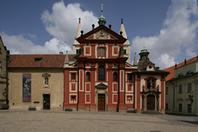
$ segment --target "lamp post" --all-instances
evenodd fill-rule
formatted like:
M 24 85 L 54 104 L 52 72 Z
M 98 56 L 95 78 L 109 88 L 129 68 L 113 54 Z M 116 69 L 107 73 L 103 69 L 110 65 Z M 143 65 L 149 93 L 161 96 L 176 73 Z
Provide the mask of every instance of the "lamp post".
M 117 80 L 117 85 L 118 83 L 117 87 L 118 85 L 117 89 L 118 93 L 117 91 L 117 101 L 116 112 L 119 112 L 120 96 L 120 92 L 119 81 L 119 65 L 117 62 L 115 65 L 115 70 L 118 74 L 116 75 L 118 75 Z

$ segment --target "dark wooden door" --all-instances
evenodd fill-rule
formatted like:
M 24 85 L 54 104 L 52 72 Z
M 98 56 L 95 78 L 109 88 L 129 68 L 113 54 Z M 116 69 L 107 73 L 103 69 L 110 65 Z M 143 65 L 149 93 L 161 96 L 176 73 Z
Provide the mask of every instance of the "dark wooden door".
M 43 94 L 43 109 L 48 110 L 50 109 L 50 94 Z
M 147 110 L 155 110 L 155 96 L 153 95 L 148 95 L 147 98 Z
M 105 94 L 98 94 L 98 111 L 105 111 Z

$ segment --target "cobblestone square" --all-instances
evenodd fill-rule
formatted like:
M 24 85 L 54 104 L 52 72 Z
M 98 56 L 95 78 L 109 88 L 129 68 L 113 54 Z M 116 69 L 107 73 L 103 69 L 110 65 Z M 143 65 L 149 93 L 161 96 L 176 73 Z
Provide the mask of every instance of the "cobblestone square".
M 188 123 L 194 121 L 198 122 L 198 117 L 177 116 L 158 114 L 160 115 L 152 114 L 147 114 L 125 113 L 103 112 L 61 112 L 39 111 L 0 111 L 0 132 L 59 132 L 116 132 L 198 132 L 198 125 L 195 123 Z

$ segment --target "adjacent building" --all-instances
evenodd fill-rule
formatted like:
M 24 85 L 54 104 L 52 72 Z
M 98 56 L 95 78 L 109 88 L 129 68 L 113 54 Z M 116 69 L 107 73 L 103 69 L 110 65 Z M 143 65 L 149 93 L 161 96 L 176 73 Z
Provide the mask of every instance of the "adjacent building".
M 0 109 L 8 109 L 8 93 L 7 95 L 8 91 L 8 76 L 7 67 L 9 56 L 9 52 L 5 46 L 4 46 L 1 36 L 0 37 Z
M 40 54 L 32 55 L 27 55 L 23 54 L 21 55 L 10 55 L 10 61 L 8 66 L 9 74 L 8 72 L 9 82 L 9 103 L 10 109 L 18 109 L 23 110 L 34 109 L 39 110 L 43 109 L 45 110 L 49 109 L 56 110 L 62 110 L 63 108 L 63 89 L 64 83 L 63 66 L 65 59 L 65 55 L 61 54 L 49 55 L 51 54 L 43 55 L 45 54 L 39 55 Z
M 197 56 L 185 61 L 181 63 L 166 69 L 166 70 L 170 72 L 170 76 L 167 77 L 166 100 L 166 112 L 168 113 L 181 114 L 194 115 L 198 115 L 198 96 L 197 98 L 198 92 L 198 56 Z

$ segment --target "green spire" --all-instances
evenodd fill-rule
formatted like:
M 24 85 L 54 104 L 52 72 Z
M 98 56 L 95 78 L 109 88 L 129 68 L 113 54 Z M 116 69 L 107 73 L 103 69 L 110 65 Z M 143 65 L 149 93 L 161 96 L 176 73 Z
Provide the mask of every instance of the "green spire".
M 99 18 L 98 24 L 101 25 L 105 25 L 106 24 L 106 20 L 104 16 L 103 15 L 103 3 L 101 3 L 101 16 Z

